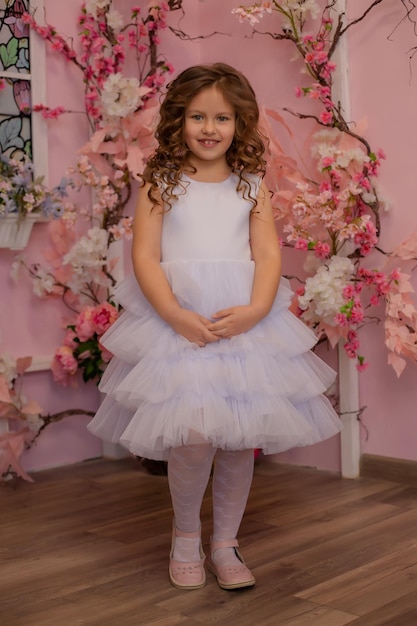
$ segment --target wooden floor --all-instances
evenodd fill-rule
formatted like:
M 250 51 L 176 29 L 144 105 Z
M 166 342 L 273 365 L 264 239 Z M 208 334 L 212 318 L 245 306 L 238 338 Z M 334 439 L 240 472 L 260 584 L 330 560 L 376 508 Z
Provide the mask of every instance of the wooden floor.
M 38 473 L 34 485 L 22 481 L 0 486 L 0 626 L 199 626 L 203 625 L 252 626 L 344 626 L 417 626 L 417 487 L 371 479 L 343 480 L 339 476 L 307 469 L 261 463 L 256 468 L 253 486 L 240 536 L 241 549 L 258 582 L 253 589 L 230 592 L 220 590 L 210 573 L 205 589 L 187 592 L 177 590 L 168 583 L 167 564 L 170 540 L 171 512 L 166 477 L 149 475 L 134 458 L 120 461 L 92 461 L 76 466 Z M 206 540 L 210 533 L 211 502 L 208 494 L 203 504 L 203 530 Z

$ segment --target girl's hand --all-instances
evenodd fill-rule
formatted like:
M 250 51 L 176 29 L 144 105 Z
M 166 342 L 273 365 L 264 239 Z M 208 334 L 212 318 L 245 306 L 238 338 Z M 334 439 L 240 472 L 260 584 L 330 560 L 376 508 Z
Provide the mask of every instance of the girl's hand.
M 209 320 L 195 312 L 184 309 L 180 309 L 169 322 L 172 328 L 180 335 L 184 337 L 189 341 L 196 344 L 200 347 L 204 347 L 207 343 L 216 342 L 220 338 L 210 331 L 208 327 L 213 323 Z
M 255 326 L 264 316 L 260 311 L 252 305 L 242 305 L 221 310 L 212 315 L 212 319 L 219 320 L 211 323 L 208 327 L 209 331 L 219 338 L 228 338 L 246 332 Z

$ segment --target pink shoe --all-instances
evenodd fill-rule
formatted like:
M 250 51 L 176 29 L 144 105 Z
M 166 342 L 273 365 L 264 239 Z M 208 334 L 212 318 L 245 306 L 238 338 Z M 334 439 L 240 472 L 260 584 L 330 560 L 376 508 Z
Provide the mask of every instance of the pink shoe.
M 208 569 L 216 576 L 218 585 L 223 589 L 228 590 L 249 587 L 255 585 L 255 578 L 245 564 L 243 558 L 237 549 L 239 544 L 235 538 L 231 540 L 215 542 L 211 541 L 211 557 L 207 562 Z M 213 558 L 216 550 L 223 548 L 234 548 L 235 553 L 241 564 L 221 566 L 217 566 Z
M 179 589 L 190 590 L 198 589 L 204 586 L 206 582 L 206 576 L 204 567 L 205 557 L 201 543 L 200 532 L 186 533 L 180 531 L 176 528 L 174 523 L 173 527 L 172 540 L 169 569 L 169 574 L 170 580 L 173 586 Z M 183 562 L 173 559 L 174 546 L 176 537 L 192 539 L 200 538 L 200 552 L 201 560 L 192 562 Z

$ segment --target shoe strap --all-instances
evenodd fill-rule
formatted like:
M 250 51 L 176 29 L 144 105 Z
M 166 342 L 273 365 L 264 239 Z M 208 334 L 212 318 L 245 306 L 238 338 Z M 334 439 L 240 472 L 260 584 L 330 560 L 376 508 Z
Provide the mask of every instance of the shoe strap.
M 181 531 L 176 528 L 174 528 L 174 537 L 193 540 L 191 539 L 200 539 L 201 533 L 200 535 L 200 531 L 190 532 L 192 533 L 186 533 Z
M 213 554 L 216 550 L 224 548 L 238 548 L 239 546 L 238 540 L 236 538 L 232 539 L 223 541 L 211 541 L 211 551 Z
M 175 524 L 175 520 L 173 520 L 173 537 L 177 537 L 187 539 L 200 539 L 201 537 L 201 527 L 200 525 L 199 529 L 193 532 L 184 532 L 178 529 Z

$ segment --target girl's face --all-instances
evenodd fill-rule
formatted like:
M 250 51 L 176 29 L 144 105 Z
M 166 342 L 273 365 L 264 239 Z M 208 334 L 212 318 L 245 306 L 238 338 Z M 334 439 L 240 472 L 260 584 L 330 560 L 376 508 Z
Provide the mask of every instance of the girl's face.
M 198 166 L 198 163 L 218 161 L 222 164 L 226 162 L 226 153 L 232 143 L 235 132 L 235 112 L 233 107 L 224 97 L 221 91 L 214 85 L 199 92 L 190 102 L 185 112 L 184 135 L 185 142 L 192 154 L 191 161 L 194 166 Z

